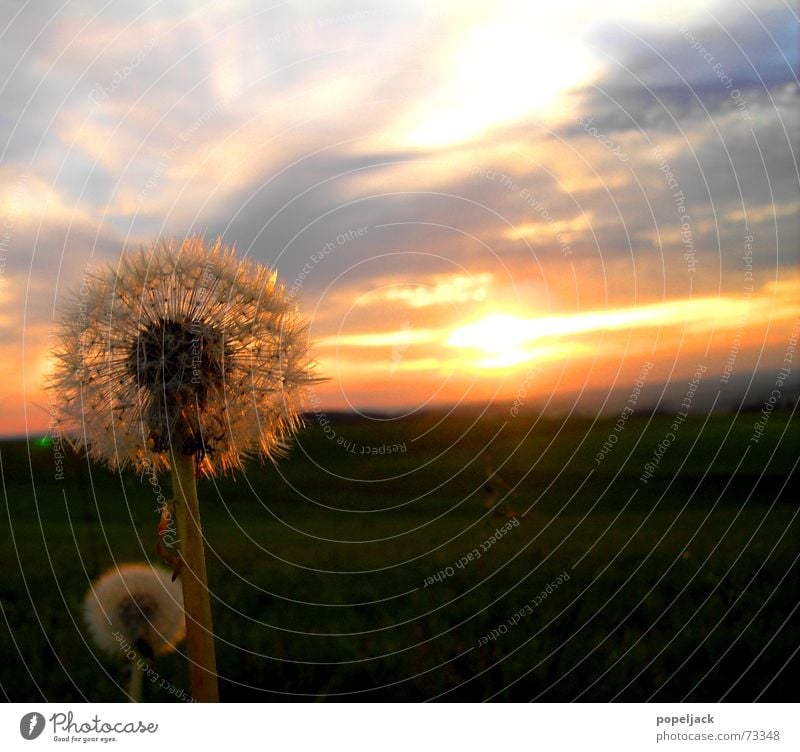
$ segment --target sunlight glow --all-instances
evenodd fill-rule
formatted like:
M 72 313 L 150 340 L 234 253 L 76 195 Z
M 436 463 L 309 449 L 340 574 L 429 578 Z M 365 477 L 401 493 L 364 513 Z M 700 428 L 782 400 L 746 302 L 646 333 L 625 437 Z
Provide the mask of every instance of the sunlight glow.
M 427 148 L 460 143 L 494 126 L 517 121 L 531 112 L 552 106 L 563 91 L 584 81 L 590 68 L 587 50 L 562 36 L 554 36 L 545 25 L 512 24 L 506 20 L 480 25 L 463 33 L 444 57 L 447 63 L 443 73 L 444 79 L 436 95 L 416 117 L 407 138 L 411 145 Z
M 478 322 L 456 329 L 447 340 L 448 345 L 456 347 L 479 347 L 487 352 L 496 353 L 504 353 L 518 349 L 520 345 L 535 338 L 532 327 L 537 319 L 524 319 L 506 314 L 492 314 Z
M 436 330 L 423 329 L 415 330 L 402 327 L 394 331 L 384 332 L 344 334 L 328 337 L 324 337 L 317 341 L 318 346 L 352 347 L 365 348 L 377 348 L 395 346 L 406 347 L 412 344 L 421 344 L 436 341 L 439 335 Z
M 636 307 L 544 317 L 524 318 L 505 314 L 493 313 L 475 322 L 455 328 L 445 342 L 450 347 L 475 349 L 485 354 L 484 367 L 492 367 L 522 363 L 535 358 L 535 353 L 524 346 L 545 338 L 639 328 L 684 325 L 693 329 L 708 330 L 739 318 L 748 311 L 751 303 L 747 300 L 727 298 L 698 298 Z

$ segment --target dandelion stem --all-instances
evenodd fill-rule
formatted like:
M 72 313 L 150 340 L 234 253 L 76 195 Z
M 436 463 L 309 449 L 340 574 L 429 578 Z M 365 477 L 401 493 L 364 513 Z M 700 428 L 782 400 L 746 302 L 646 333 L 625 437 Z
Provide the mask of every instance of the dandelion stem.
M 172 479 L 176 521 L 182 560 L 181 579 L 186 617 L 187 639 L 191 692 L 196 702 L 218 702 L 218 691 L 214 639 L 202 532 L 196 486 L 194 462 L 193 456 L 171 451 Z
M 131 660 L 130 663 L 131 674 L 128 687 L 128 694 L 130 702 L 135 703 L 141 703 L 142 699 L 143 679 L 144 671 L 140 670 L 137 660 Z

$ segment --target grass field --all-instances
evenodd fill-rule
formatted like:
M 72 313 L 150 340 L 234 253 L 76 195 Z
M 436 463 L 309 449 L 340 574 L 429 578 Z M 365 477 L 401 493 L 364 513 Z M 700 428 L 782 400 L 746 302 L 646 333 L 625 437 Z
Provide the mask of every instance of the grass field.
M 289 458 L 276 467 L 254 463 L 237 479 L 200 482 L 223 699 L 250 701 L 314 699 L 442 700 L 799 700 L 797 606 L 800 601 L 796 466 L 799 430 L 786 413 L 773 413 L 760 443 L 751 443 L 756 414 L 696 416 L 681 425 L 646 483 L 640 476 L 670 429 L 672 416 L 632 417 L 599 465 L 594 459 L 614 430 L 614 419 L 541 420 L 499 412 L 491 417 L 427 415 L 392 421 L 335 420 L 324 430 L 312 418 Z M 57 479 L 52 447 L 33 441 L 1 444 L 4 503 L 0 568 L 0 684 L 8 700 L 123 700 L 124 670 L 85 644 L 79 607 L 89 581 L 113 563 L 155 558 L 155 491 L 134 473 L 115 475 L 70 454 L 65 460 L 63 480 Z M 155 664 L 161 678 L 188 692 L 185 661 L 176 654 Z M 176 700 L 165 688 L 148 685 L 145 700 Z M 497 474 L 487 491 L 487 453 Z

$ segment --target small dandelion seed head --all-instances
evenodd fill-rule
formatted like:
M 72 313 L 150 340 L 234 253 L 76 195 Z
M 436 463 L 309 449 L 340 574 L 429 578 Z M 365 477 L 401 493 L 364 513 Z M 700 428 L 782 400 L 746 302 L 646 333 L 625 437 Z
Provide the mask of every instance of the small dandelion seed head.
M 298 425 L 304 388 L 315 381 L 308 355 L 307 327 L 272 271 L 251 261 L 237 259 L 234 250 L 223 247 L 220 240 L 210 247 L 198 236 L 181 242 L 161 242 L 150 248 L 123 254 L 116 269 L 110 267 L 88 276 L 70 303 L 63 310 L 54 357 L 55 366 L 49 384 L 60 407 L 59 428 L 77 447 L 86 447 L 92 457 L 116 467 L 131 464 L 141 471 L 168 469 L 170 451 L 196 455 L 199 467 L 206 475 L 236 469 L 251 455 L 260 453 L 272 458 L 283 452 Z
M 185 635 L 185 622 L 181 584 L 172 580 L 169 571 L 144 564 L 128 564 L 110 569 L 94 582 L 85 597 L 83 610 L 84 620 L 95 644 L 102 650 L 113 655 L 123 654 L 129 649 L 158 655 L 174 651 Z M 122 648 L 123 641 L 128 648 Z

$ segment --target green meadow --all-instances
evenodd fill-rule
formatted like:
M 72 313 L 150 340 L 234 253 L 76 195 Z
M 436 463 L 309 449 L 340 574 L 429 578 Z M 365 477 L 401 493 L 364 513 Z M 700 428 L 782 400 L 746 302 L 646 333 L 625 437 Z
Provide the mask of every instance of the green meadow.
M 497 411 L 490 415 L 430 413 L 394 420 L 310 419 L 289 456 L 276 466 L 253 461 L 240 476 L 199 482 L 224 701 L 445 700 L 635 701 L 798 700 L 798 515 L 796 469 L 799 430 L 787 412 L 774 412 L 757 444 L 752 439 L 757 413 L 702 415 L 685 421 L 660 455 L 653 454 L 671 431 L 671 416 L 633 417 L 615 434 L 615 419 L 546 419 Z M 0 444 L 3 490 L 0 562 L 0 687 L 10 701 L 122 701 L 126 667 L 87 644 L 79 610 L 89 581 L 115 563 L 156 559 L 157 487 L 131 471 L 116 475 L 68 451 L 57 465 L 53 444 L 38 439 Z M 184 658 L 173 654 L 153 664 L 159 681 L 145 684 L 144 701 L 172 701 L 189 688 Z M 612 433 L 617 442 L 597 461 Z M 168 497 L 169 477 L 158 479 Z

